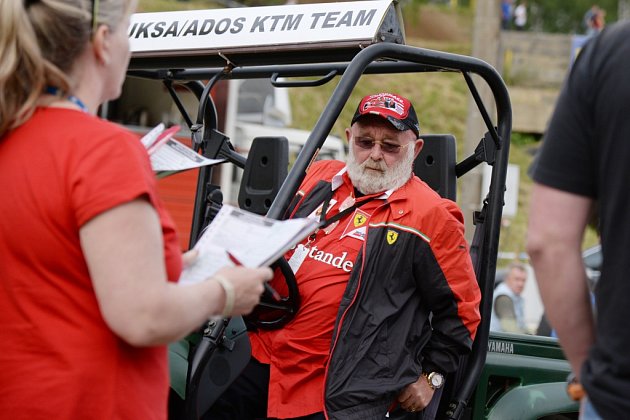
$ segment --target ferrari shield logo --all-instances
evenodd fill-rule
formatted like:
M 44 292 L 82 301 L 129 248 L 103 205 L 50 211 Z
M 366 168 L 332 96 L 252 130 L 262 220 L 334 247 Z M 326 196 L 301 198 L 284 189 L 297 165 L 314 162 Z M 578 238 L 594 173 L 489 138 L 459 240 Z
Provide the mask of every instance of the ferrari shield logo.
M 391 245 L 395 243 L 398 237 L 398 233 L 397 232 L 389 229 L 386 235 L 387 239 L 387 242 Z
M 370 215 L 360 209 L 356 209 L 351 219 L 349 219 L 343 233 L 339 239 L 342 239 L 348 236 L 363 241 L 365 240 L 367 225 Z
M 354 228 L 362 226 L 367 220 L 367 219 L 366 215 L 360 212 L 356 212 L 353 219 Z

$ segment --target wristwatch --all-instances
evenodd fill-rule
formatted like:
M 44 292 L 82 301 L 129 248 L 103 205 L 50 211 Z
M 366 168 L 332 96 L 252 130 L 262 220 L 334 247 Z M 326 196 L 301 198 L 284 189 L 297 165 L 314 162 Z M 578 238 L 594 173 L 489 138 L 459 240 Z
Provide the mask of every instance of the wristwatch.
M 566 390 L 568 395 L 571 400 L 575 401 L 579 401 L 587 395 L 583 387 L 577 378 L 572 372 L 567 378 L 567 385 Z
M 444 375 L 438 372 L 434 372 L 426 373 L 424 371 L 422 375 L 426 378 L 426 379 L 430 387 L 434 390 L 441 388 L 444 384 L 445 380 Z

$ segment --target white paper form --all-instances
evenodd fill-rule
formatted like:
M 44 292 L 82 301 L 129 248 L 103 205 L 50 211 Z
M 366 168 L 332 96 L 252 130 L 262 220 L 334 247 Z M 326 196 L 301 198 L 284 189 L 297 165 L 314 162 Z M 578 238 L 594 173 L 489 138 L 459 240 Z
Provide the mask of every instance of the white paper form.
M 195 168 L 210 165 L 221 163 L 225 159 L 208 159 L 197 153 L 177 140 L 170 138 L 164 144 L 157 148 L 150 156 L 153 170 L 157 172 L 162 171 L 177 171 Z
M 172 137 L 176 134 L 180 127 L 176 125 L 166 129 L 164 124 L 160 123 L 155 127 L 140 140 L 145 147 L 150 157 L 152 168 L 157 173 L 158 177 L 165 176 L 175 172 L 196 168 L 204 166 L 217 164 L 225 161 L 225 159 L 209 159 L 199 154 L 174 138 Z
M 293 219 L 281 221 L 267 218 L 229 205 L 224 204 L 214 220 L 204 232 L 194 248 L 200 252 L 194 264 L 183 271 L 180 280 L 180 284 L 188 284 L 200 282 L 210 277 L 223 266 L 234 266 L 228 256 L 228 251 L 245 267 L 258 267 L 270 265 L 297 243 L 314 231 L 318 225 L 318 221 L 304 218 Z

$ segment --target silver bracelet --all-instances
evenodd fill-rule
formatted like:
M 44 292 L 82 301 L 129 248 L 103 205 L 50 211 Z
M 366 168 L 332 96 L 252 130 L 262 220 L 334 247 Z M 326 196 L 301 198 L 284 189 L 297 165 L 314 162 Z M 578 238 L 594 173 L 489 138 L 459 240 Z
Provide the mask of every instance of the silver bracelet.
M 221 285 L 225 292 L 225 304 L 221 315 L 224 317 L 228 317 L 232 312 L 234 307 L 235 301 L 235 290 L 233 284 L 226 278 L 220 275 L 215 275 L 211 277 L 211 278 L 217 281 Z

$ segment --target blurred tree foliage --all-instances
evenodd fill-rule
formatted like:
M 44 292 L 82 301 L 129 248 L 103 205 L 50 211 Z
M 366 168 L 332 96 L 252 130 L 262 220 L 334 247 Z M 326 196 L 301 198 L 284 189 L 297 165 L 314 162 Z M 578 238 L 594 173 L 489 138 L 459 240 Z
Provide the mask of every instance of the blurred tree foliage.
M 286 3 L 286 0 L 239 0 L 239 4 L 240 3 L 244 6 L 253 7 L 260 6 L 264 6 L 281 5 Z
M 579 34 L 584 33 L 586 29 L 583 23 L 584 15 L 593 5 L 597 5 L 606 12 L 605 21 L 610 23 L 616 21 L 618 17 L 619 0 L 528 0 L 528 27 L 536 31 L 555 33 L 572 33 Z M 450 7 L 455 7 L 466 8 L 474 5 L 475 0 L 402 0 L 403 4 L 407 3 L 422 4 L 439 4 Z M 514 5 L 518 4 L 522 0 L 514 0 Z M 500 0 L 495 0 L 499 6 Z
M 618 8 L 618 0 L 599 0 L 595 2 L 592 0 L 528 0 L 530 26 L 534 29 L 546 32 L 559 33 L 585 33 L 586 28 L 583 23 L 585 13 L 595 4 L 605 11 L 605 21 L 609 23 L 617 20 Z

